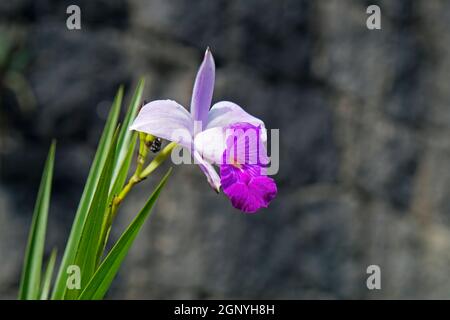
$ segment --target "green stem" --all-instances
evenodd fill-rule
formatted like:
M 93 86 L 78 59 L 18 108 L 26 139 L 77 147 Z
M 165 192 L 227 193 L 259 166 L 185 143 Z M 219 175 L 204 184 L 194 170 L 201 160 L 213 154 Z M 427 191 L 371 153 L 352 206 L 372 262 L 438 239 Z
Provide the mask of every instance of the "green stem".
M 100 239 L 102 239 L 97 254 L 97 264 L 99 264 L 102 255 L 103 255 L 109 235 L 112 223 L 117 213 L 118 208 L 120 204 L 126 196 L 130 191 L 134 185 L 143 180 L 138 178 L 141 173 L 150 149 L 151 144 L 155 138 L 154 136 L 139 132 L 139 148 L 136 167 L 135 171 L 130 179 L 118 195 L 114 195 L 107 209 L 104 219 L 102 229 L 102 233 Z
M 170 143 L 162 150 L 158 154 L 144 169 L 143 169 L 151 144 L 155 138 L 153 135 L 139 134 L 140 141 L 139 152 L 137 162 L 136 170 L 118 195 L 114 196 L 108 209 L 105 222 L 104 223 L 102 239 L 104 239 L 102 245 L 99 249 L 98 256 L 98 264 L 105 247 L 112 224 L 117 214 L 120 205 L 135 185 L 145 179 L 159 167 L 169 156 L 176 145 L 175 141 Z
M 173 150 L 177 144 L 175 142 L 171 142 L 162 150 L 158 153 L 158 154 L 150 163 L 140 174 L 137 178 L 142 180 L 146 178 L 157 168 L 166 160 Z

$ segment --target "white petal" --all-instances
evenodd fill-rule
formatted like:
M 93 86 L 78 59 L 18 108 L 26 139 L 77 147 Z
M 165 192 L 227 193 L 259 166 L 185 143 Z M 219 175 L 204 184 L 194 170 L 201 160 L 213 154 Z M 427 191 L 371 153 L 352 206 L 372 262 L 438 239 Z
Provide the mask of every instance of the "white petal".
M 262 129 L 265 129 L 265 125 L 263 121 L 251 115 L 245 111 L 238 105 L 232 102 L 226 101 L 220 101 L 212 106 L 208 114 L 208 123 L 206 129 L 217 127 L 226 127 L 232 124 L 236 123 L 245 122 L 257 126 L 261 125 Z M 261 138 L 264 144 L 267 142 L 267 135 L 266 130 L 261 130 Z
M 232 102 L 226 101 L 220 101 L 212 106 L 209 112 L 208 117 L 208 121 L 207 128 L 220 127 L 228 126 L 231 124 L 241 122 L 246 122 L 252 124 L 256 126 L 261 125 L 265 126 L 263 121 L 251 115 L 245 111 L 238 105 Z
M 214 127 L 206 130 L 196 135 L 194 139 L 194 143 L 195 151 L 199 153 L 204 159 L 206 159 L 212 163 L 218 164 L 222 164 L 222 158 L 224 151 L 226 147 L 225 141 L 225 136 L 226 128 L 222 127 Z
M 184 146 L 190 146 L 192 140 L 193 124 L 192 118 L 188 111 L 183 106 L 172 100 L 155 100 L 145 105 L 140 111 L 130 128 L 132 130 L 134 130 L 147 133 L 167 140 L 176 142 Z

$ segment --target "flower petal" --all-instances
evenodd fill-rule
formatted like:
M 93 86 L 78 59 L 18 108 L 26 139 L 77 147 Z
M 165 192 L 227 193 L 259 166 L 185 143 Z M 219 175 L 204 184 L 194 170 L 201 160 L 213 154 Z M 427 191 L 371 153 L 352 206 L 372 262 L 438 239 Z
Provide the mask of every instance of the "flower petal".
M 225 144 L 226 140 L 225 138 L 226 128 L 218 127 L 214 128 L 208 129 L 196 135 L 194 139 L 194 147 L 196 151 L 200 154 L 202 158 L 207 159 L 210 163 L 220 164 L 222 161 L 222 156 L 226 146 Z
M 215 192 L 219 193 L 220 192 L 220 188 L 221 184 L 219 175 L 218 174 L 212 165 L 203 159 L 200 154 L 196 151 L 195 150 L 193 155 L 196 162 L 198 164 L 200 168 L 206 176 L 208 182 Z
M 233 206 L 234 207 L 246 213 L 253 213 L 257 211 L 261 208 L 268 207 L 269 203 L 274 199 L 277 193 L 277 187 L 273 179 L 266 176 L 260 175 L 260 166 L 244 165 L 239 168 L 232 165 L 223 164 L 220 168 L 220 172 L 222 188 L 224 192 L 230 199 Z
M 183 146 L 187 146 L 190 147 L 192 141 L 193 123 L 192 117 L 184 107 L 172 100 L 155 100 L 145 105 L 140 111 L 130 128 L 130 129 L 147 133 L 167 140 L 176 142 Z
M 191 113 L 194 121 L 200 121 L 203 129 L 205 128 L 207 123 L 208 117 L 208 112 L 211 105 L 214 87 L 215 75 L 215 65 L 213 57 L 208 47 L 205 53 L 204 59 L 199 69 L 195 80 L 192 97 L 191 104 Z
M 213 105 L 211 109 L 208 114 L 208 123 L 206 129 L 217 127 L 228 127 L 236 123 L 248 123 L 257 126 L 261 125 L 263 129 L 266 129 L 263 121 L 251 115 L 245 111 L 238 105 L 232 102 L 226 101 L 222 101 Z M 263 131 L 263 141 L 266 142 L 267 138 L 265 130 Z
M 196 135 L 194 139 L 194 144 L 195 150 L 199 152 L 202 157 L 212 163 L 219 164 L 227 163 L 268 165 L 269 161 L 264 143 L 264 138 L 266 134 L 265 129 L 261 128 L 261 125 L 256 126 L 246 123 L 235 123 L 228 127 L 216 127 L 208 129 Z M 225 154 L 223 152 L 227 149 Z

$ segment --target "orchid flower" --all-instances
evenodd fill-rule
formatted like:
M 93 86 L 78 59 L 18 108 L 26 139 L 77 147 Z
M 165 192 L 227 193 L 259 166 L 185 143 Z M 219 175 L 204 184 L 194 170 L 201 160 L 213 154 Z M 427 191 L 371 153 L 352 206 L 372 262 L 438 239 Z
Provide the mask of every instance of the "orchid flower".
M 264 174 L 264 167 L 267 163 L 265 145 L 267 138 L 265 126 L 263 121 L 249 114 L 236 104 L 228 101 L 222 101 L 215 104 L 210 108 L 212 101 L 215 77 L 215 63 L 211 52 L 208 47 L 195 80 L 191 102 L 190 113 L 182 106 L 173 100 L 155 100 L 143 106 L 130 129 L 153 135 L 177 143 L 190 151 L 195 161 L 206 176 L 209 183 L 215 191 L 219 192 L 221 185 L 224 192 L 230 199 L 233 206 L 245 212 L 252 213 L 263 207 L 267 207 L 271 200 L 275 197 L 277 190 L 275 182 Z M 214 168 L 212 164 L 220 165 L 220 177 Z M 256 133 L 256 139 L 248 139 L 250 132 Z

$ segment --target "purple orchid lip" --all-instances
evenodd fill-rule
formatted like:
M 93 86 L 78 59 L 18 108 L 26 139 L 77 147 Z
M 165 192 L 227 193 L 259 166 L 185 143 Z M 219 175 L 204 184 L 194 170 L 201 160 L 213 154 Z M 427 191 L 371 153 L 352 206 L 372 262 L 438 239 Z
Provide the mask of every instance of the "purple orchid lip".
M 220 167 L 221 186 L 224 192 L 230 199 L 234 207 L 246 213 L 253 213 L 262 208 L 268 207 L 269 203 L 274 199 L 277 193 L 277 188 L 273 179 L 265 176 L 265 165 L 259 159 L 259 155 L 265 155 L 265 149 L 263 143 L 260 142 L 260 126 L 254 126 L 248 123 L 239 123 L 231 126 L 231 130 L 236 130 L 233 135 L 229 136 L 226 143 L 227 147 L 223 153 L 224 160 Z M 248 131 L 255 131 L 257 139 L 253 145 L 246 139 Z M 256 162 L 250 163 L 250 154 L 256 154 Z
M 225 130 L 225 138 L 224 136 L 225 145 L 221 164 L 228 164 L 241 165 L 245 164 L 249 165 L 257 165 L 261 167 L 266 166 L 268 162 L 267 152 L 264 144 L 262 131 L 265 130 L 259 126 L 255 126 L 248 123 L 235 123 Z
M 221 179 L 212 164 L 222 164 L 224 150 L 232 151 L 226 146 L 227 129 L 238 131 L 244 129 L 244 133 L 250 130 L 242 124 L 251 125 L 258 128 L 258 135 L 256 139 L 256 144 L 250 142 L 249 147 L 244 147 L 244 155 L 247 151 L 251 157 L 256 152 L 258 156 L 255 165 L 260 165 L 267 160 L 259 146 L 261 140 L 264 144 L 266 140 L 266 132 L 264 122 L 246 112 L 238 105 L 232 102 L 226 101 L 217 102 L 210 108 L 212 100 L 215 80 L 215 62 L 211 51 L 208 47 L 196 76 L 191 99 L 191 112 L 189 113 L 183 106 L 172 100 L 158 100 L 152 101 L 143 107 L 129 129 L 147 133 L 177 143 L 183 147 L 189 149 L 195 161 L 207 178 L 208 182 L 217 193 L 221 188 Z M 238 156 L 236 164 L 242 161 L 241 157 L 243 152 L 239 150 L 235 152 Z M 255 177 L 253 184 L 263 181 Z M 255 151 L 254 145 L 258 146 Z
M 239 168 L 232 165 L 221 165 L 220 172 L 222 187 L 223 191 L 231 201 L 233 207 L 247 213 L 256 213 L 259 209 L 268 207 L 269 203 L 274 199 L 277 193 L 277 187 L 273 179 L 264 175 L 260 175 L 259 166 L 243 165 Z

